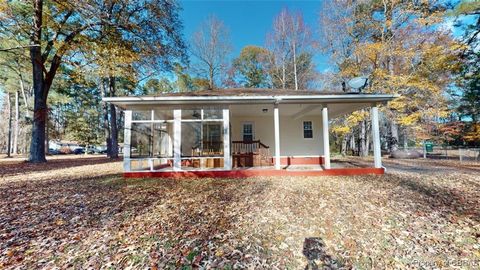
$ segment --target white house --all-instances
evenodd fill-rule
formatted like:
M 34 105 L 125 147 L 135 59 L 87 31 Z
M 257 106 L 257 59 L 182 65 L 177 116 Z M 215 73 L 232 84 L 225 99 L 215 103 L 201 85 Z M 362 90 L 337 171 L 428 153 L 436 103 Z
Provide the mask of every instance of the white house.
M 383 173 L 381 161 L 377 105 L 391 101 L 395 95 L 374 94 L 330 93 L 314 91 L 300 91 L 269 89 L 223 89 L 217 90 L 162 94 L 158 96 L 132 96 L 103 98 L 104 102 L 110 102 L 125 110 L 124 165 L 125 176 L 139 177 L 148 176 L 221 176 L 280 175 L 305 175 Z M 330 160 L 329 137 L 329 120 L 365 108 L 370 108 L 373 134 L 374 162 L 372 168 L 332 168 Z M 290 169 L 304 164 L 302 171 Z
M 78 148 L 82 148 L 80 146 L 77 142 L 69 141 L 51 140 L 49 140 L 48 147 L 49 145 L 49 149 L 57 150 L 61 150 L 63 148 L 67 148 L 71 151 L 73 151 Z

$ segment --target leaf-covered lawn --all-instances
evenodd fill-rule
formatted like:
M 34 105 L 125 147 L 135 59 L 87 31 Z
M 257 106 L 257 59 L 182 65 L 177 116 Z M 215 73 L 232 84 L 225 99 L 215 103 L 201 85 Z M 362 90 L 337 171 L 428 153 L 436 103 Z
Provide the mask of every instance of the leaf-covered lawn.
M 206 268 L 260 268 L 299 269 L 320 267 L 369 269 L 374 268 L 450 268 L 477 269 L 480 265 L 480 169 L 477 163 L 461 163 L 453 161 L 409 161 L 387 160 L 388 173 L 383 176 L 329 177 L 300 177 L 232 179 L 189 179 L 181 180 L 159 179 L 122 179 L 120 161 L 111 162 L 103 158 L 52 159 L 47 165 L 33 165 L 20 162 L 0 162 L 0 268 L 127 268 L 175 269 Z

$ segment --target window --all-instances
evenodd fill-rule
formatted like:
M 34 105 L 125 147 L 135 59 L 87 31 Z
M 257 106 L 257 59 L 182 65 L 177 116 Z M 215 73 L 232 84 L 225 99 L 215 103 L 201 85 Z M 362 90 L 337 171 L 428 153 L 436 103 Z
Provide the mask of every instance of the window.
M 312 121 L 304 121 L 303 124 L 303 136 L 305 139 L 309 139 L 313 138 L 313 134 Z
M 253 141 L 254 137 L 253 130 L 253 123 L 243 123 L 243 133 L 242 131 L 243 137 L 243 141 Z

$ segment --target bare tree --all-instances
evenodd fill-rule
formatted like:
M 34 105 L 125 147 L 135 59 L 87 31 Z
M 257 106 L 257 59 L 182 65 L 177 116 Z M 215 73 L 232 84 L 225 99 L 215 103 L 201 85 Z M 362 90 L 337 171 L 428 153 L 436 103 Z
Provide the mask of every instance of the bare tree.
M 19 127 L 19 94 L 18 90 L 16 91 L 15 92 L 15 113 L 14 132 L 13 143 L 13 147 L 12 151 L 14 155 L 18 154 L 18 147 Z
M 11 151 L 12 141 L 11 143 L 12 135 L 12 115 L 11 102 L 10 93 L 7 92 L 7 97 L 8 117 L 8 134 L 7 153 L 7 157 L 11 157 Z
M 300 65 L 305 64 L 305 56 L 310 53 L 310 49 L 313 43 L 310 30 L 304 22 L 302 14 L 298 12 L 293 13 L 284 8 L 274 20 L 272 32 L 268 35 L 267 44 L 272 54 L 271 61 L 273 67 L 271 76 L 280 82 L 282 89 L 286 89 L 291 74 L 293 77 L 293 86 L 296 91 L 302 85 L 300 81 L 308 76 L 299 73 L 303 72 L 309 72 L 310 68 L 304 69 L 300 68 Z M 303 59 L 299 58 L 303 54 Z
M 270 64 L 271 66 L 270 71 L 274 87 L 280 87 L 284 90 L 286 88 L 288 75 L 287 70 L 288 63 L 291 51 L 287 40 L 288 38 L 288 17 L 287 19 L 288 14 L 286 8 L 274 19 L 272 32 L 267 35 L 267 48 L 271 51 Z M 279 82 L 280 85 L 276 85 L 275 81 Z
M 191 53 L 199 61 L 194 64 L 194 69 L 200 75 L 208 78 L 209 84 L 209 89 L 215 89 L 215 81 L 218 75 L 227 68 L 227 59 L 232 49 L 229 34 L 227 29 L 223 22 L 214 16 L 210 16 L 193 35 L 191 41 Z
M 298 90 L 299 86 L 299 69 L 298 67 L 299 63 L 298 58 L 301 53 L 306 53 L 311 46 L 312 42 L 310 31 L 309 28 L 305 25 L 302 14 L 298 12 L 291 14 L 287 13 L 288 23 L 287 28 L 289 33 L 287 41 L 291 49 L 292 55 L 294 80 L 295 90 Z

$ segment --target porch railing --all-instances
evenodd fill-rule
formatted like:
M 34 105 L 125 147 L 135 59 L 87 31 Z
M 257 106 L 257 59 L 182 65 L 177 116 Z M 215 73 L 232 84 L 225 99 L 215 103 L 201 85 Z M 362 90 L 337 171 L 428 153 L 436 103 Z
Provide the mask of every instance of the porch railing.
M 265 145 L 259 140 L 256 140 L 252 141 L 232 141 L 232 153 L 240 154 L 253 153 L 258 153 L 259 149 L 264 148 L 268 149 L 269 147 Z
M 251 161 L 246 163 L 248 163 L 252 166 L 257 166 L 268 165 L 271 163 L 271 159 L 269 146 L 265 145 L 259 140 L 252 141 L 232 141 L 232 153 L 235 161 L 235 157 L 241 157 L 245 158 L 246 157 L 251 159 Z

